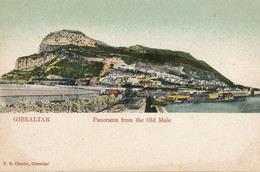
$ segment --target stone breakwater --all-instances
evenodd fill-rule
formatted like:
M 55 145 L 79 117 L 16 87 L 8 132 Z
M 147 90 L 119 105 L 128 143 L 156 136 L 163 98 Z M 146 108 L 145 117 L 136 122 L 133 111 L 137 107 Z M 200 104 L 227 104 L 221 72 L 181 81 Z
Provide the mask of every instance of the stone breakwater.
M 56 103 L 46 103 L 48 104 L 40 103 L 35 103 L 37 104 L 29 103 L 19 103 L 11 106 L 3 107 L 5 106 L 0 106 L 0 113 L 23 113 L 30 112 L 51 113 L 80 113 L 97 112 L 107 107 L 109 104 L 114 103 L 119 100 L 114 96 L 116 95 L 102 95 L 93 98 L 89 100 L 82 100 L 76 99 L 64 102 Z

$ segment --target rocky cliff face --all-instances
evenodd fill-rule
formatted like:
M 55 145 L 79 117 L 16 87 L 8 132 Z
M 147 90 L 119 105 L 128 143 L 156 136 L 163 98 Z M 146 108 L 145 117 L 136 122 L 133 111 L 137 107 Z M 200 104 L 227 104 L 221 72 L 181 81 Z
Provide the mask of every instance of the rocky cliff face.
M 15 69 L 18 70 L 27 70 L 37 67 L 41 66 L 46 63 L 52 60 L 55 56 L 51 53 L 49 54 L 47 54 L 42 57 L 36 58 L 24 58 L 22 57 L 17 60 L 16 63 Z
M 72 44 L 78 46 L 84 46 L 93 47 L 97 46 L 94 44 L 98 43 L 102 43 L 99 41 L 97 41 L 88 37 L 83 33 L 78 31 L 68 30 L 63 30 L 59 31 L 53 32 L 44 37 L 44 38 L 41 42 L 39 50 L 39 53 L 44 53 L 46 52 L 49 53 L 44 55 L 37 57 L 32 57 L 31 59 L 29 55 L 28 58 L 20 57 L 16 62 L 15 70 L 28 70 L 35 67 L 38 67 L 48 62 L 54 58 L 54 54 L 48 52 L 52 51 L 55 48 L 59 46 Z M 63 57 L 63 54 L 61 54 L 61 57 Z
M 100 73 L 107 73 L 110 66 L 107 60 L 113 57 L 118 57 L 112 60 L 114 64 L 118 62 L 120 63 L 129 65 L 134 64 L 141 69 L 151 70 L 163 73 L 166 73 L 177 76 L 184 79 L 197 79 L 221 81 L 233 86 L 233 83 L 203 61 L 200 61 L 196 59 L 188 53 L 180 51 L 176 51 L 157 49 L 146 47 L 139 45 L 127 47 L 114 47 L 88 37 L 83 32 L 68 30 L 61 30 L 48 34 L 42 41 L 39 48 L 40 53 L 18 58 L 16 65 L 15 70 L 3 75 L 6 79 L 12 80 L 17 79 L 29 80 L 32 78 L 42 78 L 49 75 L 49 74 L 77 78 L 95 76 L 100 76 Z M 120 62 L 115 59 L 120 59 Z
M 47 35 L 41 42 L 39 52 L 45 52 L 53 50 L 55 47 L 63 45 L 68 45 L 72 44 L 78 46 L 84 46 L 95 47 L 95 44 L 99 41 L 95 41 L 95 40 L 88 37 L 83 33 L 78 31 L 66 30 L 63 30 L 59 31 L 53 32 Z

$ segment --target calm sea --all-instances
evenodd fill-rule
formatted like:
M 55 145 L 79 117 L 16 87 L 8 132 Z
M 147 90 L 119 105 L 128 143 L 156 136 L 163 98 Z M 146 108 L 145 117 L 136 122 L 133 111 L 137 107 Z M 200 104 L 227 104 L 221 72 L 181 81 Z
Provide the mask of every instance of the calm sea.
M 199 112 L 206 113 L 260 113 L 260 96 L 256 97 L 249 97 L 244 101 L 224 102 L 217 102 L 211 103 L 213 102 L 203 103 L 190 103 L 174 104 L 170 104 L 165 106 L 165 109 L 169 112 L 186 112 L 195 113 Z

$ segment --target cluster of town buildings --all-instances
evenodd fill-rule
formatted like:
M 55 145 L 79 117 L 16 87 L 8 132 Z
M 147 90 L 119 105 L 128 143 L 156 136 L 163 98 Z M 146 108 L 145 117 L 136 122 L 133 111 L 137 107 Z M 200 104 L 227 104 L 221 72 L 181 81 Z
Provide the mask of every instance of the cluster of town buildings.
M 69 80 L 61 78 L 50 77 L 44 80 L 39 80 L 37 84 L 52 85 L 56 85 L 61 84 L 66 85 L 87 86 L 102 87 L 107 89 L 106 94 L 122 94 L 122 91 L 114 88 L 128 88 L 130 87 L 136 90 L 137 94 L 135 95 L 143 96 L 152 95 L 157 98 L 172 102 L 187 101 L 225 101 L 236 100 L 241 98 L 246 97 L 252 94 L 252 90 L 248 89 L 241 90 L 239 89 L 231 89 L 223 82 L 218 81 L 214 80 L 205 80 L 190 78 L 192 79 L 186 79 L 175 75 L 157 71 L 155 71 L 152 69 L 140 69 L 133 65 L 120 64 L 120 65 L 115 64 L 111 63 L 111 66 L 108 73 L 104 75 L 99 77 L 85 78 L 81 78 L 74 80 Z
M 140 69 L 132 65 L 116 65 L 112 67 L 107 75 L 101 77 L 85 78 L 80 78 L 75 81 L 75 85 L 92 85 L 90 86 L 98 85 L 102 85 L 110 87 L 111 86 L 121 86 L 126 84 L 124 83 L 130 83 L 136 86 L 138 85 L 144 87 L 166 87 L 171 88 L 188 87 L 206 89 L 217 86 L 226 87 L 227 85 L 223 82 L 212 80 L 210 81 L 191 78 L 192 79 L 187 79 L 171 74 L 165 72 L 155 71 L 151 69 Z

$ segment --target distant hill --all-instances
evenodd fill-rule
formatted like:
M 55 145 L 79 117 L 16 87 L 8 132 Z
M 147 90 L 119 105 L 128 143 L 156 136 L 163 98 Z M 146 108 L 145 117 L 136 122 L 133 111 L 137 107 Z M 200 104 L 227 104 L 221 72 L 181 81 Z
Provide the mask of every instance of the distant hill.
M 57 75 L 66 78 L 71 78 L 75 79 L 85 77 L 91 77 L 98 76 L 104 67 L 104 63 L 99 61 L 89 61 L 87 57 L 96 58 L 103 58 L 103 59 L 115 57 L 122 59 L 127 64 L 136 64 L 137 67 L 147 69 L 152 69 L 182 77 L 183 78 L 191 79 L 214 80 L 223 82 L 230 86 L 234 86 L 233 82 L 228 79 L 221 74 L 206 63 L 196 59 L 188 53 L 180 51 L 175 51 L 151 48 L 138 45 L 127 47 L 114 47 L 88 37 L 80 31 L 62 30 L 48 34 L 42 41 L 39 49 L 39 53 L 17 58 L 15 69 L 2 76 L 2 79 L 8 81 L 26 83 L 30 82 L 34 79 L 40 79 L 45 78 L 49 75 Z

